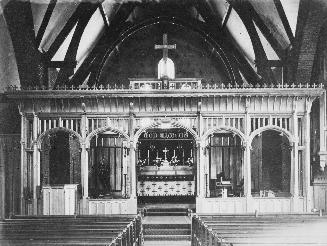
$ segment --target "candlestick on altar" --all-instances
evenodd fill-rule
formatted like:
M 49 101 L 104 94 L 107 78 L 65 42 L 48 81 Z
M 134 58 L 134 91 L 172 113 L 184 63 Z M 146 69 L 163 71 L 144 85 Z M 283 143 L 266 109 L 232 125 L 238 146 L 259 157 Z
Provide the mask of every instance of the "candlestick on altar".
M 174 155 L 173 155 L 175 158 L 176 154 L 176 150 L 174 150 Z
M 191 151 L 190 157 L 192 157 L 193 152 L 192 154 L 192 148 Z
M 165 147 L 164 151 L 163 149 L 164 155 L 164 160 L 167 160 L 167 153 L 169 150 Z
M 148 149 L 147 156 L 147 160 L 149 166 L 149 160 L 150 162 L 149 157 L 149 151 Z

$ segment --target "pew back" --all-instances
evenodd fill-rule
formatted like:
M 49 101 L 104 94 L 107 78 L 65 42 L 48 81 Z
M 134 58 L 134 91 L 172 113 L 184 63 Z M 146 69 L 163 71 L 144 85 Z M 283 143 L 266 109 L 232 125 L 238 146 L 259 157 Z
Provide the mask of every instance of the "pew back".
M 108 245 L 141 245 L 143 237 L 142 223 L 140 215 L 134 216 L 123 215 L 125 216 L 36 216 L 17 216 L 0 222 L 0 245 L 88 245 L 97 245 L 101 246 Z
M 192 221 L 192 246 L 198 246 L 211 245 L 215 246 L 240 245 L 282 245 L 286 246 L 291 245 L 312 245 L 316 244 L 323 245 L 327 245 L 327 235 L 324 228 L 327 228 L 327 217 L 314 214 L 268 214 L 259 216 L 247 215 L 217 215 L 193 216 Z

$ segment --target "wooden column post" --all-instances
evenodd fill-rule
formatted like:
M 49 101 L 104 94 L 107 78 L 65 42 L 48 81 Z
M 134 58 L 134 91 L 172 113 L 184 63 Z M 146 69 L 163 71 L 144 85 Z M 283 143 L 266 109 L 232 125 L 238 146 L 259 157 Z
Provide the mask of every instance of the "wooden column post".
M 249 142 L 249 138 L 251 131 L 251 119 L 248 110 L 249 110 L 250 102 L 250 98 L 246 98 L 245 105 L 245 135 L 246 139 L 244 144 L 243 144 L 245 148 L 244 155 L 243 160 L 244 158 L 244 193 L 245 197 L 251 197 L 251 158 L 250 160 L 251 154 L 251 142 Z
M 201 113 L 202 105 L 201 99 L 199 99 L 197 107 L 197 120 L 198 136 L 200 136 L 198 140 L 197 141 L 197 180 L 196 185 L 197 185 L 196 189 L 197 193 L 197 197 L 201 197 L 202 198 L 206 196 L 205 193 L 205 181 L 206 183 L 205 176 L 204 167 L 205 163 L 204 152 L 204 147 L 200 140 L 203 133 L 203 118 Z
M 82 194 L 83 200 L 87 198 L 88 198 L 88 161 L 89 157 L 88 155 L 86 139 L 87 131 L 87 118 L 85 113 L 83 113 L 81 119 L 81 130 L 80 128 L 82 139 L 83 139 L 83 143 L 81 143 L 81 178 L 82 190 Z
M 135 199 L 136 199 L 137 195 L 136 194 L 136 185 L 137 180 L 136 173 L 136 167 L 135 158 L 136 154 L 135 149 L 137 143 L 134 144 L 134 106 L 133 102 L 130 102 L 129 113 L 129 126 L 130 146 L 130 156 L 129 160 L 130 172 L 130 185 L 131 183 L 130 190 L 130 198 Z
M 246 144 L 245 142 L 244 160 L 244 193 L 245 197 L 251 197 L 251 162 L 250 158 L 251 152 L 251 147 L 249 142 L 247 142 Z
M 128 196 L 127 182 L 128 168 L 127 169 L 128 163 L 128 157 L 127 159 L 128 154 L 128 150 L 130 149 L 127 142 L 125 140 L 123 143 L 123 164 L 122 171 L 123 175 L 122 186 L 122 196 L 125 198 L 129 197 Z
M 38 133 L 38 125 L 39 121 L 38 117 L 36 113 L 34 113 L 33 122 L 33 138 L 34 142 L 33 149 L 33 214 L 36 215 L 37 215 L 38 208 L 37 207 L 38 203 L 37 198 L 38 194 L 37 193 L 37 186 L 41 185 L 40 184 L 40 180 L 39 159 L 39 152 L 37 143 Z
M 325 168 L 327 160 L 326 138 L 326 91 L 324 91 L 322 95 L 321 95 L 319 99 L 320 101 L 320 149 L 319 153 L 320 157 L 320 168 L 323 170 Z
M 292 133 L 294 137 L 294 139 L 292 151 L 292 156 L 291 161 L 292 159 L 291 166 L 291 182 L 290 186 L 291 190 L 290 191 L 294 198 L 297 198 L 299 194 L 299 181 L 298 179 L 299 175 L 298 146 L 299 141 L 298 132 L 299 132 L 298 127 L 297 106 L 297 100 L 295 97 L 293 100 L 293 111 L 292 120 L 293 122 L 292 127 L 293 125 Z
M 25 178 L 24 173 L 24 169 L 26 166 L 26 155 L 25 151 L 26 137 L 26 117 L 24 113 L 22 112 L 21 111 L 21 107 L 18 109 L 20 110 L 21 120 L 21 142 L 20 140 L 21 147 L 21 151 L 20 170 L 20 213 L 21 215 L 25 214 L 25 209 L 24 211 L 25 206 L 24 189 L 24 182 Z
M 305 158 L 304 165 L 304 183 L 303 181 L 304 187 L 304 191 L 306 206 L 306 212 L 310 212 L 311 210 L 312 204 L 311 206 L 312 198 L 312 193 L 310 187 L 310 175 L 311 171 L 310 158 L 310 115 L 312 103 L 312 99 L 310 98 L 306 98 L 306 100 L 305 109 L 306 109 L 304 117 L 305 121 L 304 128 L 304 147 L 305 145 L 304 154 Z
M 131 192 L 131 198 L 135 199 L 136 197 L 136 179 L 137 181 L 136 173 L 135 156 L 135 149 L 133 141 L 131 141 L 130 144 L 130 164 L 129 162 L 130 168 L 130 172 L 131 178 L 130 176 L 131 186 L 130 188 Z
M 206 183 L 205 176 L 205 169 L 204 167 L 205 163 L 204 148 L 203 144 L 199 141 L 197 143 L 198 154 L 197 163 L 197 196 L 201 198 L 204 198 L 205 196 L 205 181 Z

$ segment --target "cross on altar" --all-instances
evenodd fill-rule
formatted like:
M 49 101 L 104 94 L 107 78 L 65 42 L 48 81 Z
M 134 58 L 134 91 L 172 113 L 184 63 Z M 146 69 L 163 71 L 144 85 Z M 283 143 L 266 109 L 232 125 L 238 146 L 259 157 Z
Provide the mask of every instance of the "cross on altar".
M 167 34 L 163 34 L 163 44 L 161 45 L 155 45 L 155 49 L 162 49 L 163 51 L 163 61 L 165 65 L 164 68 L 163 73 L 163 77 L 168 76 L 167 71 L 167 66 L 168 50 L 171 49 L 176 49 L 176 44 L 172 45 L 169 45 L 167 39 Z
M 165 158 L 164 156 L 164 160 L 167 160 L 167 153 L 169 150 L 165 147 L 166 148 L 163 150 Z

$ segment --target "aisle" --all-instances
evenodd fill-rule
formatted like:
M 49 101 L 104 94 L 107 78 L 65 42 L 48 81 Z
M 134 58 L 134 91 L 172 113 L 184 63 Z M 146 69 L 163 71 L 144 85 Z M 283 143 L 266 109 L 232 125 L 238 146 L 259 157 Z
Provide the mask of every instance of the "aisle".
M 191 221 L 189 216 L 187 216 L 187 210 L 184 210 L 184 215 L 169 215 L 174 213 L 181 214 L 181 208 L 176 208 L 176 212 L 171 209 L 165 209 L 152 211 L 149 208 L 147 214 L 143 220 L 144 246 L 163 246 L 167 245 L 172 246 L 191 246 Z

